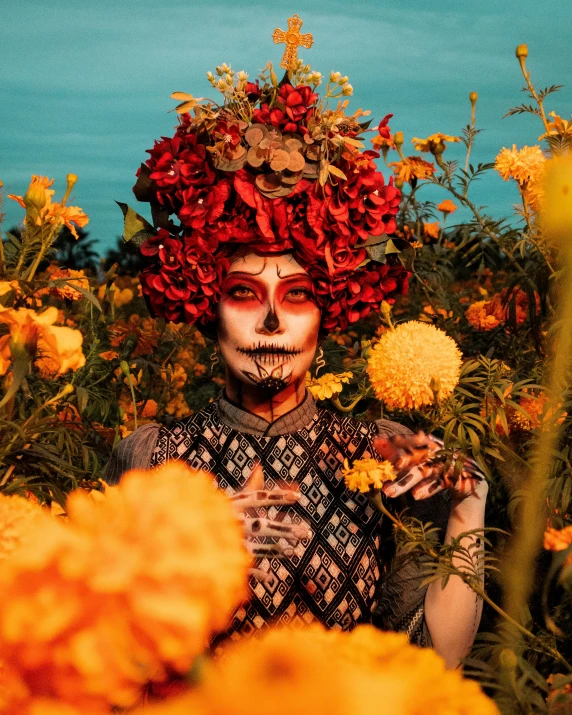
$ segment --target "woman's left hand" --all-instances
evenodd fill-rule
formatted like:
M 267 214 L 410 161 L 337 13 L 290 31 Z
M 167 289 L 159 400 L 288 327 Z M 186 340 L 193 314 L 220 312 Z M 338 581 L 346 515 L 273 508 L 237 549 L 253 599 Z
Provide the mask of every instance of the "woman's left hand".
M 382 489 L 386 496 L 396 498 L 409 490 L 416 500 L 426 499 L 446 489 L 450 492 L 454 502 L 477 499 L 482 502 L 486 497 L 489 488 L 486 479 L 472 458 L 465 458 L 461 471 L 456 476 L 454 462 L 447 470 L 445 460 L 436 454 L 445 448 L 443 442 L 436 437 L 420 432 L 416 434 L 400 434 L 387 438 L 379 437 L 374 440 L 374 446 L 381 458 L 390 461 L 398 475 L 395 481 L 386 483 Z

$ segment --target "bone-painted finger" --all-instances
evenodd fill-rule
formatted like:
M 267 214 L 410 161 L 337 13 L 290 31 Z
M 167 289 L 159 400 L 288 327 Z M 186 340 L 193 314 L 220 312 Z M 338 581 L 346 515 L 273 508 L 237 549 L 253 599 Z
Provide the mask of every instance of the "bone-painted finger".
M 310 538 L 311 533 L 308 527 L 304 524 L 285 523 L 265 518 L 246 518 L 243 522 L 244 532 L 246 536 L 267 537 L 275 537 L 296 540 L 301 540 Z
M 423 472 L 418 467 L 414 467 L 410 472 L 400 479 L 392 482 L 387 482 L 382 488 L 384 493 L 391 498 L 399 496 L 407 491 L 424 478 Z
M 445 486 L 443 482 L 435 479 L 429 479 L 424 481 L 411 490 L 414 500 L 422 500 L 433 496 L 444 490 Z
M 256 508 L 260 507 L 290 505 L 298 502 L 302 495 L 299 491 L 284 489 L 275 489 L 271 490 L 260 490 L 252 492 L 241 492 L 232 496 L 231 501 L 236 510 L 241 511 L 248 508 Z
M 261 569 L 257 568 L 252 568 L 248 569 L 248 576 L 255 578 L 258 581 L 262 583 L 268 583 L 272 581 L 274 577 L 273 574 L 267 572 Z
M 293 547 L 291 546 L 279 543 L 267 544 L 259 544 L 246 540 L 245 542 L 248 552 L 254 557 L 271 557 L 282 558 L 291 557 L 295 551 Z

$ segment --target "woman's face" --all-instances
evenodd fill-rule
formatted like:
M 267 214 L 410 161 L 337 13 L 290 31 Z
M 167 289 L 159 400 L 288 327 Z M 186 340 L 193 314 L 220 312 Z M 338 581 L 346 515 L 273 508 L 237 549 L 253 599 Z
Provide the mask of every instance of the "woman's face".
M 315 302 L 312 282 L 308 274 L 290 255 L 262 256 L 251 253 L 233 260 L 222 287 L 222 295 L 217 314 L 217 330 L 220 350 L 227 367 L 240 382 L 266 390 L 271 394 L 276 394 L 289 385 L 303 381 L 316 352 L 320 322 L 320 311 Z

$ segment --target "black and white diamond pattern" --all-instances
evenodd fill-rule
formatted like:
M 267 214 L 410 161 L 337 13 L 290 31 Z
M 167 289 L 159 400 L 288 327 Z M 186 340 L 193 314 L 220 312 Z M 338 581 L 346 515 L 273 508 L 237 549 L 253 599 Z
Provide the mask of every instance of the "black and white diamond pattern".
M 287 560 L 263 559 L 257 565 L 272 575 L 266 584 L 251 579 L 251 600 L 238 609 L 233 617 L 228 634 L 232 639 L 262 632 L 269 623 L 310 623 L 317 620 L 329 627 L 348 630 L 361 621 L 369 619 L 380 571 L 377 555 L 380 529 L 379 517 L 365 496 L 346 489 L 340 474 L 344 459 L 358 459 L 372 454 L 372 440 L 377 434 L 377 426 L 319 409 L 310 427 L 290 434 L 272 437 L 243 434 L 221 422 L 215 404 L 213 403 L 200 412 L 161 430 L 152 463 L 157 466 L 170 459 L 180 459 L 197 469 L 210 471 L 215 476 L 218 486 L 230 495 L 242 489 L 257 462 L 263 464 L 266 487 L 297 484 L 302 496 L 298 503 L 286 508 L 269 507 L 266 516 L 290 522 L 309 524 L 313 537 L 296 547 L 294 555 Z

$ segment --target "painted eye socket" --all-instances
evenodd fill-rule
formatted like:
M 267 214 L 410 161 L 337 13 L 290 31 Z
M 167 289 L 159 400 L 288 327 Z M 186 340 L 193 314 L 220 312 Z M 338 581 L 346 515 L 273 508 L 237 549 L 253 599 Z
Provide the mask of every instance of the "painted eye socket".
M 242 299 L 250 298 L 255 297 L 255 293 L 251 288 L 245 285 L 236 285 L 229 290 L 229 295 L 235 298 Z
M 313 295 L 309 289 L 300 287 L 296 287 L 289 290 L 285 297 L 289 302 L 304 302 L 308 300 L 312 299 Z

